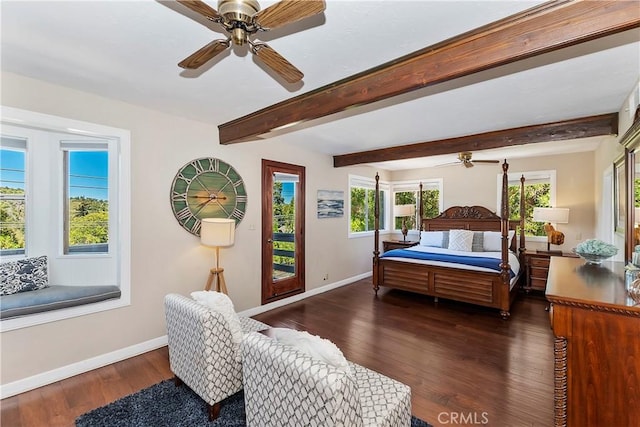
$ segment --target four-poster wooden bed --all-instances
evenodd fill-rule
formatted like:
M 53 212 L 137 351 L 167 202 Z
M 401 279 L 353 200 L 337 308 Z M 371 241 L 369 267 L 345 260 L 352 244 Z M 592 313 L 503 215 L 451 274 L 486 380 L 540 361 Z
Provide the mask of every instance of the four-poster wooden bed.
M 414 253 L 429 249 L 416 247 L 413 253 L 409 253 L 405 250 L 396 250 L 388 252 L 389 257 L 380 256 L 379 245 L 379 178 L 376 174 L 374 251 L 373 262 L 373 287 L 376 294 L 381 286 L 400 289 L 443 298 L 499 309 L 504 320 L 510 316 L 510 306 L 518 291 L 516 284 L 523 271 L 522 257 L 525 248 L 524 231 L 524 176 L 520 180 L 520 220 L 509 220 L 508 185 L 508 165 L 505 159 L 502 166 L 503 174 L 501 196 L 501 212 L 500 216 L 481 206 L 460 206 L 450 207 L 437 217 L 430 219 L 423 219 L 422 200 L 422 191 L 419 192 L 419 215 L 421 219 L 421 235 L 425 232 L 455 230 L 471 230 L 475 232 L 494 232 L 488 234 L 499 239 L 500 252 L 464 253 L 462 259 L 470 259 L 472 254 L 479 258 L 485 254 L 497 258 L 493 271 L 486 269 L 470 269 L 457 260 L 452 263 L 447 263 L 400 258 L 401 256 L 420 257 Z M 515 273 L 511 270 L 510 257 L 514 264 L 520 263 Z M 519 227 L 520 231 L 516 246 L 515 230 Z M 510 233 L 514 236 L 508 243 Z

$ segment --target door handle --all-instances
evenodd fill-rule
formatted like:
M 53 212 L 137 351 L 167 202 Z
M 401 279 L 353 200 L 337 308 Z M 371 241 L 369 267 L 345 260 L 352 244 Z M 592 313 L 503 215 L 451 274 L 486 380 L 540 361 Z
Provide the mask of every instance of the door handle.
M 267 239 L 267 243 L 271 243 L 274 241 L 271 239 Z

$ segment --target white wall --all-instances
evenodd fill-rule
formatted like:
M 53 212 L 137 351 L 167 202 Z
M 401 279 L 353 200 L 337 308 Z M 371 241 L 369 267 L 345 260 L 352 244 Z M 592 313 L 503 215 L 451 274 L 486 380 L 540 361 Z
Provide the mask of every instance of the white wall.
M 166 334 L 163 307 L 163 295 L 172 292 L 186 294 L 203 288 L 214 259 L 213 250 L 200 245 L 198 239 L 181 228 L 173 216 L 169 201 L 170 185 L 179 168 L 189 161 L 199 157 L 218 157 L 230 163 L 244 179 L 248 194 L 248 205 L 245 217 L 237 229 L 235 246 L 220 250 L 230 296 L 239 312 L 260 305 L 260 276 L 261 158 L 306 166 L 306 224 L 306 286 L 308 290 L 371 272 L 372 238 L 348 239 L 348 218 L 316 219 L 316 190 L 323 189 L 348 191 L 348 173 L 374 177 L 376 171 L 367 167 L 333 169 L 331 157 L 312 153 L 291 145 L 287 146 L 274 139 L 228 146 L 219 146 L 217 123 L 205 124 L 9 73 L 2 73 L 2 105 L 7 106 L 127 129 L 131 131 L 132 195 L 132 276 L 131 305 L 123 308 L 2 333 L 2 385 L 161 337 Z M 329 276 L 328 282 L 321 279 L 327 272 Z
M 510 173 L 520 173 L 541 170 L 556 170 L 556 207 L 570 208 L 569 224 L 558 224 L 557 229 L 565 234 L 565 244 L 554 247 L 568 252 L 581 241 L 595 237 L 595 220 L 594 197 L 595 180 L 593 172 L 594 164 L 594 151 L 578 153 L 508 160 Z M 435 178 L 443 178 L 444 208 L 459 205 L 482 205 L 496 212 L 499 205 L 497 176 L 502 173 L 501 165 L 489 164 L 466 168 L 456 165 L 443 167 L 393 172 L 391 179 L 396 180 Z M 546 249 L 546 242 L 529 242 L 525 245 L 529 249 Z M 602 138 L 601 144 L 615 144 L 615 137 Z

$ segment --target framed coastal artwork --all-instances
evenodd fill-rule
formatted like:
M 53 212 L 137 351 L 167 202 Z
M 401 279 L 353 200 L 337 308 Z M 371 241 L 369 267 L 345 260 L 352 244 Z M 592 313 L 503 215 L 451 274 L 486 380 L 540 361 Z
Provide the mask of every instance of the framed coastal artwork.
M 344 191 L 324 190 L 318 190 L 317 195 L 317 218 L 336 218 L 344 216 Z

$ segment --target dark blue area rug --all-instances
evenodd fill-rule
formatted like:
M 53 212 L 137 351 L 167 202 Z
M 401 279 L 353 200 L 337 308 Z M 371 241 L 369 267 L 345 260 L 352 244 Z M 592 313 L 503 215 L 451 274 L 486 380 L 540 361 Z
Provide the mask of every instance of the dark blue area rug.
M 185 385 L 176 387 L 171 379 L 157 384 L 82 415 L 76 421 L 76 427 L 152 427 L 198 427 L 202 426 L 217 427 L 245 427 L 244 396 L 242 390 L 222 402 L 220 415 L 218 419 L 212 422 L 208 420 L 206 403 Z M 410 427 L 432 427 L 427 423 L 413 416 Z

